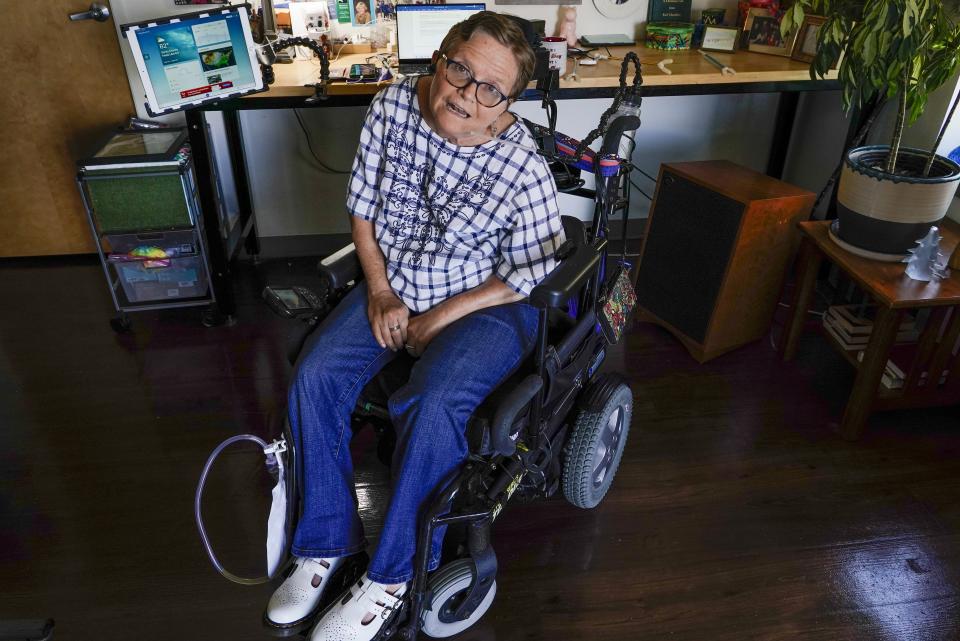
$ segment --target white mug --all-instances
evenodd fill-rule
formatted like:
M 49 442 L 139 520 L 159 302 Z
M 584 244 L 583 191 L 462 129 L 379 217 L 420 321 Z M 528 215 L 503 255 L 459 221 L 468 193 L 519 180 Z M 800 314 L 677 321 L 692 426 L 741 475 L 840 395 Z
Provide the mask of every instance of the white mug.
M 559 70 L 561 74 L 565 72 L 567 61 L 567 42 L 565 38 L 559 37 L 544 37 L 542 40 L 543 47 L 549 52 L 549 69 L 554 70 Z

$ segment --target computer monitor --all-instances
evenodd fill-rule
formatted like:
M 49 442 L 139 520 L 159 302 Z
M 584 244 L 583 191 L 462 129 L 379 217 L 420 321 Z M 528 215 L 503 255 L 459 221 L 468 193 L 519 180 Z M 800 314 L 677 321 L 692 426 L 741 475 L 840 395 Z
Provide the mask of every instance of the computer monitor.
M 398 58 L 400 63 L 414 63 L 429 62 L 434 52 L 439 49 L 441 42 L 452 26 L 485 9 L 485 4 L 481 3 L 428 5 L 410 4 L 397 4 Z
M 145 91 L 147 112 L 155 116 L 222 99 L 266 90 L 252 37 L 246 5 L 237 5 L 232 7 L 181 15 L 124 25 L 120 28 L 129 44 Z

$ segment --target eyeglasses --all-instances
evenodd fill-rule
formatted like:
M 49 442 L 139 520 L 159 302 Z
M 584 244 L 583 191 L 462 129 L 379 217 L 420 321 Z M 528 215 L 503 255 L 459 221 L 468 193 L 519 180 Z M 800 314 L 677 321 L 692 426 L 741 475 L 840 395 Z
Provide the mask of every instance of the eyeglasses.
M 475 80 L 470 70 L 462 64 L 449 58 L 444 54 L 440 54 L 445 63 L 445 79 L 453 86 L 460 89 L 467 87 L 471 84 L 476 84 L 475 94 L 477 102 L 486 107 L 495 107 L 509 98 L 505 95 L 492 84 Z

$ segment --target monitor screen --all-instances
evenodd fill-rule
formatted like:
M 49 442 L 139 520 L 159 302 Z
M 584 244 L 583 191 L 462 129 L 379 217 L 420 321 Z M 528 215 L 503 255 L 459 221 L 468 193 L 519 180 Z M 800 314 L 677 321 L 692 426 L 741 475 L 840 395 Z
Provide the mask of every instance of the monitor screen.
M 130 45 L 146 94 L 148 111 L 154 116 L 214 100 L 263 90 L 264 84 L 257 60 L 246 8 L 239 5 L 231 8 L 189 14 L 123 26 L 123 31 Z
M 447 4 L 433 5 L 397 4 L 398 56 L 400 60 L 429 60 L 434 52 L 439 49 L 441 42 L 452 26 L 485 9 L 485 4 L 480 3 L 472 4 Z

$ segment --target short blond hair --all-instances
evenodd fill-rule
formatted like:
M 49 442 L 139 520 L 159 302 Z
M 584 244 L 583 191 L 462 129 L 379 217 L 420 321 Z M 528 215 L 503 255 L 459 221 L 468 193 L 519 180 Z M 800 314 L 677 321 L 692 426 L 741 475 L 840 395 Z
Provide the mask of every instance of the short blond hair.
M 467 41 L 477 32 L 484 33 L 510 49 L 517 62 L 517 78 L 510 92 L 510 98 L 516 98 L 523 92 L 533 76 L 536 61 L 535 55 L 522 30 L 513 20 L 496 12 L 482 11 L 453 26 L 443 40 L 440 46 L 439 53 L 446 55 L 461 44 Z

